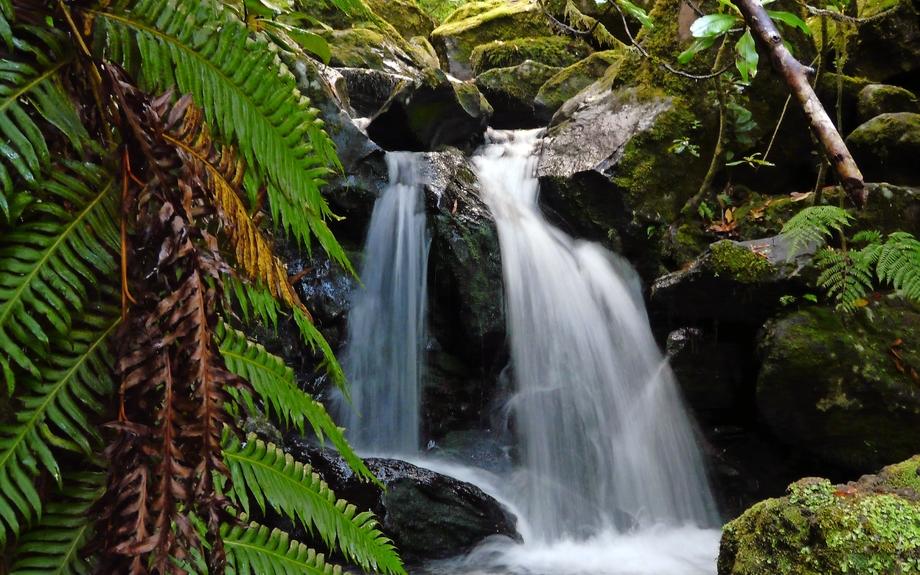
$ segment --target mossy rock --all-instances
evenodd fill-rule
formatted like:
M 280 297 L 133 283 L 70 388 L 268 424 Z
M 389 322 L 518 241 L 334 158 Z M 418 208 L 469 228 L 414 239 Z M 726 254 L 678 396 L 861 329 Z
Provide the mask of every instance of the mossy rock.
M 409 40 L 415 36 L 427 37 L 435 26 L 434 21 L 426 14 L 415 0 L 365 0 L 370 9 L 393 26 L 405 40 Z
M 473 49 L 483 44 L 497 40 L 510 40 L 521 38 L 550 36 L 552 31 L 547 20 L 537 5 L 526 0 L 508 0 L 479 6 L 485 10 L 460 19 L 449 18 L 431 33 L 430 38 L 441 59 L 442 66 L 459 79 L 464 80 L 472 78 L 472 70 L 470 59 Z
M 724 526 L 718 562 L 718 575 L 782 575 L 905 574 L 920 571 L 920 455 L 902 463 L 884 468 L 878 476 L 863 476 L 859 481 L 835 486 L 825 478 L 805 478 L 789 486 L 785 497 L 760 502 Z
M 373 27 L 360 27 L 344 30 L 335 30 L 323 34 L 329 44 L 331 53 L 330 65 L 334 67 L 364 68 L 407 75 L 412 75 L 419 68 L 425 67 L 425 62 L 421 53 L 398 35 L 390 34 Z
M 893 80 L 907 73 L 920 70 L 920 23 L 916 6 L 911 0 L 860 0 L 859 5 L 859 16 L 865 18 L 880 14 L 892 8 L 897 8 L 887 16 L 861 25 L 848 46 L 847 64 L 844 69 L 848 74 L 865 77 L 876 82 L 884 82 L 889 79 Z
M 762 419 L 778 437 L 828 463 L 851 469 L 876 469 L 885 462 L 902 459 L 920 451 L 920 381 L 920 345 L 912 335 L 920 332 L 920 306 L 890 294 L 845 316 L 827 307 L 809 306 L 767 323 L 760 338 L 759 348 L 763 363 L 757 382 L 757 403 Z
M 441 22 L 442 25 L 453 23 L 477 16 L 501 7 L 507 3 L 507 0 L 483 0 L 485 1 L 471 2 L 464 4 L 448 15 Z
M 533 113 L 533 101 L 541 86 L 559 71 L 559 67 L 552 67 L 528 60 L 513 67 L 491 69 L 479 75 L 475 80 L 475 84 L 495 109 L 496 128 L 531 128 L 539 125 Z
M 915 94 L 901 87 L 879 84 L 872 84 L 862 89 L 858 96 L 858 112 L 860 121 L 865 122 L 877 116 L 888 113 L 908 112 L 913 113 L 920 113 L 920 105 Z
M 859 95 L 863 89 L 873 83 L 865 78 L 842 75 L 831 73 L 826 73 L 821 75 L 815 89 L 820 101 L 836 124 L 838 93 L 838 81 L 839 83 L 841 109 L 842 133 L 845 137 L 857 126 L 861 123 L 858 110 Z
M 591 54 L 586 58 L 561 70 L 546 82 L 540 89 L 534 99 L 534 110 L 538 119 L 548 122 L 559 108 L 568 100 L 575 96 L 580 91 L 605 75 L 610 67 L 619 65 L 622 56 L 617 52 L 610 50 Z
M 519 38 L 508 41 L 499 40 L 478 46 L 471 53 L 470 59 L 473 75 L 477 76 L 488 70 L 517 66 L 528 60 L 552 67 L 559 68 L 569 66 L 591 54 L 591 49 L 583 40 L 557 36 L 534 38 Z
M 920 185 L 920 173 L 916 168 L 916 162 L 920 155 L 920 114 L 902 112 L 880 115 L 856 128 L 846 139 L 847 145 L 860 168 L 866 181 L 888 183 L 907 186 Z

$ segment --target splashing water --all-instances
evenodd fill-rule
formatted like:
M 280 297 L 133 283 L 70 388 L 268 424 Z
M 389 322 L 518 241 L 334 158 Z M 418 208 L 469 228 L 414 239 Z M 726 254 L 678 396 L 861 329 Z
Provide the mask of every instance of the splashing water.
M 375 205 L 365 245 L 365 262 L 360 275 L 365 289 L 356 291 L 349 316 L 349 334 L 344 367 L 352 392 L 353 406 L 339 405 L 351 443 L 365 453 L 414 454 L 418 452 L 420 379 L 425 327 L 427 259 L 429 243 L 426 233 L 422 186 L 418 155 L 392 151 L 385 156 L 391 181 Z
M 524 537 L 546 549 L 614 538 L 625 550 L 642 533 L 716 526 L 718 518 L 692 428 L 671 373 L 660 354 L 651 333 L 634 272 L 617 257 L 595 244 L 576 241 L 549 225 L 538 210 L 535 147 L 539 140 L 538 131 L 512 132 L 489 131 L 489 140 L 473 160 L 484 198 L 496 220 L 501 247 L 512 360 L 518 391 L 510 404 L 515 429 L 521 443 L 523 466 L 508 494 L 530 531 Z M 614 533 L 626 526 L 636 528 L 621 541 Z M 632 573 L 628 568 L 615 573 Z

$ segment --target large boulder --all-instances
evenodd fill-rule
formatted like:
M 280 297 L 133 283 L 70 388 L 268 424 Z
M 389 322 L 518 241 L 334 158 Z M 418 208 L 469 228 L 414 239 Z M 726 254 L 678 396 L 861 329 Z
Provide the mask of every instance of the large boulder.
M 520 541 L 516 528 L 516 518 L 510 511 L 476 486 L 399 460 L 371 458 L 364 461 L 384 487 L 359 480 L 337 453 L 322 449 L 298 437 L 288 436 L 285 449 L 297 460 L 310 465 L 326 482 L 336 495 L 355 505 L 360 511 L 373 510 L 379 521 L 382 532 L 393 540 L 405 560 L 427 559 L 459 555 L 469 550 L 486 537 L 500 534 Z
M 561 69 L 529 60 L 515 66 L 489 69 L 475 79 L 475 84 L 495 109 L 495 118 L 494 127 L 502 129 L 506 128 L 517 129 L 536 127 L 541 124 L 534 115 L 533 103 L 536 95 L 543 84 L 557 73 Z
M 790 252 L 792 247 L 786 237 L 780 236 L 743 242 L 724 240 L 714 243 L 690 265 L 656 280 L 651 289 L 650 304 L 672 318 L 693 323 L 699 320 L 712 320 L 757 325 L 761 324 L 781 307 L 780 297 L 788 295 L 801 295 L 805 288 L 805 283 L 798 274 L 814 255 L 815 246 L 796 247 L 795 253 Z
M 434 22 L 431 18 L 419 5 L 415 0 L 365 0 L 368 7 L 376 14 L 392 25 L 403 38 L 410 41 L 414 37 L 427 37 L 435 26 Z
M 609 50 L 592 54 L 586 58 L 567 67 L 557 73 L 541 86 L 533 102 L 535 115 L 539 121 L 548 123 L 557 110 L 567 101 L 573 97 L 579 92 L 601 78 L 611 66 L 619 64 L 621 57 L 617 51 Z
M 877 475 L 862 476 L 859 481 L 836 485 L 823 478 L 806 478 L 790 485 L 786 497 L 767 500 L 757 504 L 723 528 L 718 564 L 718 575 L 838 575 L 858 573 L 897 574 L 911 573 L 920 569 L 920 455 L 898 464 L 886 467 Z
M 465 80 L 472 78 L 471 54 L 476 47 L 494 40 L 513 40 L 519 38 L 550 36 L 552 31 L 547 20 L 540 10 L 539 4 L 530 0 L 488 0 L 469 4 L 461 8 L 445 19 L 444 23 L 432 32 L 430 38 L 441 59 L 442 66 L 458 79 Z
M 477 76 L 488 70 L 516 66 L 529 60 L 552 67 L 566 67 L 572 65 L 588 56 L 592 49 L 583 41 L 560 36 L 549 36 L 533 38 L 520 38 L 508 41 L 499 40 L 480 45 L 473 49 L 470 59 L 473 74 Z
M 860 122 L 865 122 L 882 114 L 903 112 L 920 113 L 920 105 L 912 92 L 900 87 L 881 84 L 871 84 L 862 89 L 858 95 L 858 112 Z
M 847 145 L 867 181 L 880 182 L 906 186 L 920 185 L 920 173 L 916 169 L 915 163 L 920 154 L 920 114 L 901 112 L 880 115 L 857 127 L 846 139 Z
M 758 347 L 763 363 L 757 381 L 757 406 L 763 420 L 778 437 L 832 464 L 851 469 L 873 469 L 886 462 L 905 458 L 920 451 L 920 352 L 914 337 L 920 330 L 920 307 L 896 295 L 889 294 L 846 316 L 825 307 L 809 306 L 766 323 Z

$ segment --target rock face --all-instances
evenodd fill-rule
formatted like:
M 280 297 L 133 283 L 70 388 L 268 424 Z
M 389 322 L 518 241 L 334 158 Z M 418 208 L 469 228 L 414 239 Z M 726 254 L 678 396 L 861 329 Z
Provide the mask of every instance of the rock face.
M 475 80 L 475 84 L 494 107 L 496 120 L 492 126 L 497 128 L 534 128 L 541 124 L 533 113 L 534 99 L 543 84 L 557 73 L 561 69 L 529 60 L 516 66 L 491 69 L 479 75 Z
M 896 113 L 882 114 L 859 126 L 847 137 L 846 142 L 867 181 L 882 182 L 905 186 L 920 185 L 920 175 L 915 168 L 914 162 L 920 155 L 920 114 L 902 112 Z
M 920 386 L 920 350 L 911 334 L 920 333 L 920 308 L 892 294 L 873 302 L 845 318 L 830 309 L 815 306 L 808 307 L 768 322 L 763 330 L 759 348 L 763 363 L 757 382 L 757 406 L 764 421 L 779 438 L 805 449 L 827 462 L 851 469 L 870 469 L 920 453 Z
M 807 478 L 790 485 L 787 496 L 758 503 L 723 528 L 718 564 L 718 575 L 841 575 L 845 573 L 910 573 L 920 568 L 920 455 L 899 464 L 886 467 L 877 475 L 863 476 L 859 481 L 835 486 L 827 479 Z
M 360 481 L 336 453 L 322 450 L 300 439 L 291 437 L 286 442 L 287 451 L 298 460 L 311 465 L 323 478 L 338 497 L 346 499 L 360 510 L 371 510 L 376 514 L 384 534 L 393 540 L 405 560 L 454 556 L 469 550 L 484 538 L 500 534 L 520 541 L 516 528 L 516 518 L 507 509 L 475 486 L 398 460 L 373 458 L 365 460 L 366 465 L 385 487 L 386 491 L 375 485 Z

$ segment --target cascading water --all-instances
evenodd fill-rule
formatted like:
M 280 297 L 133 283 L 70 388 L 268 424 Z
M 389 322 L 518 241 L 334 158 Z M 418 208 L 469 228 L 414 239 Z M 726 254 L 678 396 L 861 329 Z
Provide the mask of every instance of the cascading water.
M 344 364 L 352 395 L 352 406 L 344 405 L 340 407 L 351 444 L 365 453 L 414 454 L 418 451 L 420 381 L 425 330 L 427 258 L 429 243 L 427 235 L 418 155 L 402 152 L 391 152 L 385 156 L 391 180 L 374 207 L 365 247 L 365 261 L 360 274 L 364 287 L 355 293 L 349 317 L 349 336 Z
M 582 539 L 603 533 L 624 522 L 624 511 L 642 528 L 656 524 L 714 526 L 718 520 L 699 450 L 672 376 L 653 339 L 634 274 L 628 265 L 596 244 L 576 241 L 546 223 L 537 206 L 536 154 L 537 132 L 490 132 L 489 141 L 473 159 L 484 199 L 495 217 L 501 246 L 512 361 L 518 389 L 511 406 L 524 458 L 520 481 L 511 498 L 529 523 L 531 537 L 549 543 L 565 539 Z

